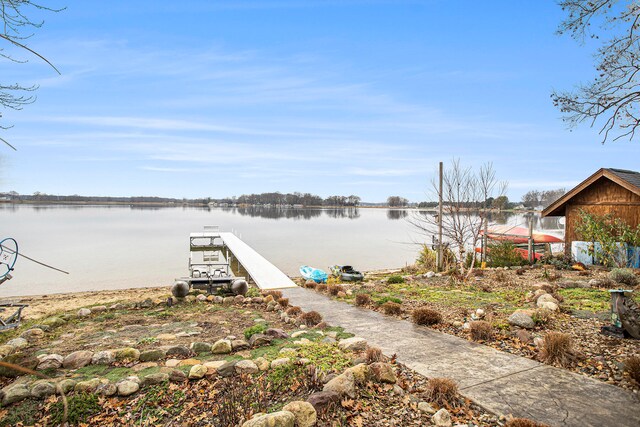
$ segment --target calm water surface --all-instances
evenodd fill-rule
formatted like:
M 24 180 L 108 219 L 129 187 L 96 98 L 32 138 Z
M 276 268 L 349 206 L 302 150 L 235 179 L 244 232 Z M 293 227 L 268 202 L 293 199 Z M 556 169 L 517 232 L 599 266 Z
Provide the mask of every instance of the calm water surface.
M 14 278 L 0 286 L 0 297 L 82 291 L 171 285 L 174 278 L 187 274 L 189 232 L 199 231 L 206 225 L 219 225 L 222 231 L 233 231 L 247 243 L 287 274 L 296 276 L 300 265 L 306 264 L 322 268 L 335 264 L 350 264 L 362 270 L 400 267 L 413 262 L 419 249 L 414 243 L 422 239 L 404 219 L 406 212 L 383 209 L 291 209 L 287 210 L 265 209 L 236 209 L 179 207 L 145 208 L 122 206 L 62 206 L 0 205 L 0 238 L 11 237 L 17 239 L 21 253 L 70 272 L 67 276 L 19 258 L 15 266 Z M 500 222 L 521 223 L 522 217 L 504 217 Z M 555 228 L 557 224 L 540 224 L 535 228 Z

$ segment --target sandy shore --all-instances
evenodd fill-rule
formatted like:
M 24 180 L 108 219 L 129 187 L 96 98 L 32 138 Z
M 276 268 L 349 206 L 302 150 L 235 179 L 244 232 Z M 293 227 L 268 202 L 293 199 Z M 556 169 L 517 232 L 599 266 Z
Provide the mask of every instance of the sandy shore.
M 94 305 L 98 305 L 114 303 L 120 301 L 141 301 L 147 298 L 155 299 L 160 298 L 167 298 L 170 294 L 170 287 L 152 287 L 148 288 L 135 288 L 118 290 L 91 291 L 60 294 L 6 298 L 13 302 L 26 304 L 30 305 L 23 312 L 24 319 L 37 319 L 51 314 L 57 312 L 79 308 Z

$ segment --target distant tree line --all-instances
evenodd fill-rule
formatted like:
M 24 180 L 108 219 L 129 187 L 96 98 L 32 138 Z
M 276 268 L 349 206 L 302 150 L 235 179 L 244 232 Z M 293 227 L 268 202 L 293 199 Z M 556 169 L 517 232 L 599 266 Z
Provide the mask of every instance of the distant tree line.
M 361 202 L 361 198 L 355 195 L 345 196 L 330 196 L 324 199 L 317 195 L 297 192 L 284 194 L 279 192 L 268 192 L 270 193 L 252 194 L 218 200 L 215 200 L 221 203 L 244 205 L 263 205 L 282 206 L 286 205 L 319 206 L 358 207 Z
M 57 203 L 79 202 L 86 203 L 144 203 L 169 204 L 178 203 L 201 204 L 207 204 L 210 199 L 205 198 L 193 199 L 186 199 L 168 198 L 149 196 L 120 197 L 104 196 L 59 195 L 55 195 L 39 192 L 35 192 L 31 195 L 23 195 L 11 190 L 12 192 L 0 193 L 0 197 L 13 202 L 34 202 Z
M 525 207 L 530 208 L 534 208 L 540 206 L 545 208 L 561 197 L 566 193 L 566 188 L 559 188 L 552 190 L 531 190 L 524 194 L 522 198 L 522 203 Z
M 398 196 L 391 196 L 387 198 L 387 203 L 389 207 L 404 207 L 408 206 L 409 203 L 408 199 Z

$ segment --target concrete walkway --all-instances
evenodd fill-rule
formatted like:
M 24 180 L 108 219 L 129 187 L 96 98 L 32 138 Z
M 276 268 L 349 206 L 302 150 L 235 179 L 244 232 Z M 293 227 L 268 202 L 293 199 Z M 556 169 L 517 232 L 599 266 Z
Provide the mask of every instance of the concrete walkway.
M 371 310 L 358 308 L 346 303 L 336 301 L 310 290 L 299 288 L 281 289 L 292 305 L 300 306 L 304 311 L 317 310 L 329 324 L 343 327 L 349 332 L 366 339 L 369 343 L 382 349 L 386 355 L 397 354 L 399 361 L 427 377 L 446 377 L 456 380 L 463 394 L 488 410 L 498 414 L 512 414 L 517 417 L 525 417 L 554 426 L 640 426 L 640 401 L 638 396 L 617 387 L 565 370 L 538 363 L 532 360 L 498 351 L 492 348 L 377 313 Z

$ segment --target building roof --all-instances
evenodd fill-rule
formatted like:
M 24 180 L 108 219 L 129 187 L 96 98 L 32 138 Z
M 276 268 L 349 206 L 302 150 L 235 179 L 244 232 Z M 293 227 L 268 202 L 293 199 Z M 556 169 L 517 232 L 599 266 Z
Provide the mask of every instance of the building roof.
M 604 177 L 614 182 L 628 190 L 640 196 L 640 172 L 613 168 L 602 168 L 596 172 L 550 205 L 542 211 L 542 217 L 551 216 L 563 216 L 565 211 L 565 204 L 571 199 L 599 179 Z

